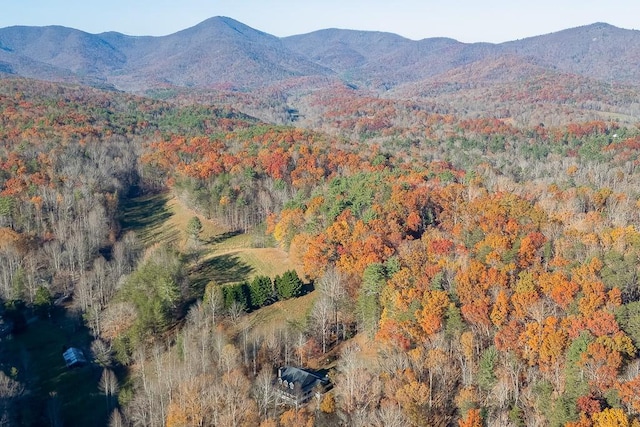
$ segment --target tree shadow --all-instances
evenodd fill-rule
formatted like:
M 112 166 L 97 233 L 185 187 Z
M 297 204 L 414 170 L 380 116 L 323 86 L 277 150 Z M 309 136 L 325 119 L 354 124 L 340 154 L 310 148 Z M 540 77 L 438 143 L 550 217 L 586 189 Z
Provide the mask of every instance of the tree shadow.
M 301 295 L 306 295 L 314 291 L 315 289 L 313 282 L 308 283 L 304 284 L 303 283 L 301 290 Z
M 28 385 L 28 391 L 17 404 L 16 409 L 19 413 L 21 421 L 20 425 L 50 425 L 51 417 L 48 407 L 53 397 L 59 400 L 55 420 L 65 425 L 89 425 L 99 427 L 106 426 L 110 415 L 104 397 L 98 389 L 98 383 L 101 372 L 90 360 L 90 347 L 92 336 L 80 317 L 62 307 L 55 306 L 51 309 L 50 316 L 33 319 L 22 333 L 14 335 L 11 340 L 4 341 L 2 345 L 5 352 L 0 359 L 1 366 L 12 366 L 18 368 L 19 381 Z M 89 363 L 79 367 L 67 368 L 64 362 L 63 351 L 70 346 L 82 349 Z
M 202 242 L 203 243 L 207 245 L 214 245 L 219 244 L 225 241 L 241 234 L 242 234 L 242 230 L 234 230 L 236 231 L 231 231 L 219 234 L 212 237 L 208 239 L 203 239 Z
M 162 240 L 169 243 L 176 243 L 179 237 L 179 232 L 174 226 L 166 227 L 166 221 L 174 215 L 167 206 L 169 198 L 166 194 L 156 194 L 158 195 L 145 196 L 123 200 L 121 204 L 121 213 L 118 219 L 122 228 L 123 232 L 134 231 L 138 236 L 142 242 L 148 244 Z
M 221 285 L 223 284 L 241 282 L 249 279 L 249 275 L 253 272 L 253 268 L 242 261 L 237 255 L 231 254 L 223 254 L 205 260 L 192 269 L 190 273 L 192 290 L 197 295 L 202 295 L 207 284 L 211 281 Z

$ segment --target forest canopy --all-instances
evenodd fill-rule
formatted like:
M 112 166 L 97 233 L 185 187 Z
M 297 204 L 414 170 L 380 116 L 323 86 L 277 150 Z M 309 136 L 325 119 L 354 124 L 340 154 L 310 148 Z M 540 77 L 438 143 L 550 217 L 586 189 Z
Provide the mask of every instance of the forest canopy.
M 85 348 L 100 379 L 93 388 L 105 395 L 102 425 L 320 425 L 451 426 L 599 426 L 640 424 L 640 294 L 638 283 L 640 248 L 640 129 L 607 120 L 571 120 L 553 125 L 516 123 L 499 117 L 472 118 L 408 108 L 406 102 L 371 98 L 320 106 L 316 120 L 324 122 L 321 130 L 266 123 L 228 107 L 192 102 L 178 103 L 82 87 L 15 79 L 1 79 L 0 88 L 0 290 L 3 322 L 13 322 L 18 345 L 38 324 L 69 317 L 87 332 Z M 69 417 L 67 404 L 39 392 L 37 373 L 16 351 L 0 351 L 0 416 L 8 422 L 29 425 Z M 280 406 L 276 371 L 287 364 L 328 372 L 333 389 L 301 407 Z M 183 222 L 166 200 L 185 209 Z M 277 267 L 273 253 L 288 261 Z M 283 312 L 296 312 L 296 317 L 277 318 Z M 46 408 L 62 404 L 57 413 Z

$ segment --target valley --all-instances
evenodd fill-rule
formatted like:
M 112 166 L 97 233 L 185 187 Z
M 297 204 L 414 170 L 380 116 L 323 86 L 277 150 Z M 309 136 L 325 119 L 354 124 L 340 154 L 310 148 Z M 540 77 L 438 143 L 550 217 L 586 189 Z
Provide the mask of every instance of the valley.
M 280 39 L 228 18 L 218 17 L 166 37 L 137 37 L 114 33 L 90 34 L 64 27 L 8 27 L 0 30 L 0 420 L 5 425 L 184 426 L 553 426 L 586 427 L 640 425 L 640 295 L 638 262 L 640 255 L 640 112 L 637 59 L 640 33 L 600 23 L 506 43 L 461 43 L 444 37 L 414 41 L 389 33 L 330 29 Z M 280 381 L 284 366 L 305 369 L 329 382 L 310 399 L 302 383 Z M 61 354 L 69 347 L 81 349 L 87 362 L 68 369 Z

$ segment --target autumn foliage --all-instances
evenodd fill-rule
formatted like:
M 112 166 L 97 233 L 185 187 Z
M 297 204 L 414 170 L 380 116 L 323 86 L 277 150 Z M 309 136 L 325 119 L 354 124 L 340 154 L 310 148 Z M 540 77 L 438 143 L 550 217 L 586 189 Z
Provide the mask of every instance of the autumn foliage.
M 353 99 L 346 88 L 315 95 L 315 105 L 331 132 L 265 124 L 230 109 L 196 105 L 178 106 L 160 101 L 88 90 L 6 81 L 0 87 L 0 299 L 33 307 L 41 285 L 56 296 L 71 296 L 94 334 L 113 345 L 123 369 L 133 373 L 124 415 L 141 425 L 331 425 L 344 420 L 360 425 L 488 425 L 625 426 L 638 424 L 640 384 L 637 355 L 640 344 L 639 272 L 640 242 L 638 199 L 640 145 L 637 129 L 599 120 L 530 127 L 497 117 L 463 117 L 407 102 L 366 96 Z M 259 310 L 285 289 L 259 279 L 244 304 L 228 295 L 249 285 L 232 283 L 220 291 L 219 307 L 213 297 L 202 303 L 203 291 L 190 281 L 191 270 L 132 290 L 145 269 L 136 240 L 121 230 L 120 207 L 134 194 L 169 190 L 199 213 L 234 233 L 249 233 L 258 246 L 279 246 L 296 262 L 314 299 L 303 320 L 265 334 L 243 324 L 244 309 Z M 278 365 L 310 362 L 330 371 L 336 389 L 300 409 L 274 405 L 271 377 Z M 349 341 L 365 334 L 366 352 L 358 353 Z M 297 275 L 294 289 L 286 298 L 304 293 Z M 166 366 L 181 374 L 163 379 Z M 554 94 L 529 87 L 543 99 Z

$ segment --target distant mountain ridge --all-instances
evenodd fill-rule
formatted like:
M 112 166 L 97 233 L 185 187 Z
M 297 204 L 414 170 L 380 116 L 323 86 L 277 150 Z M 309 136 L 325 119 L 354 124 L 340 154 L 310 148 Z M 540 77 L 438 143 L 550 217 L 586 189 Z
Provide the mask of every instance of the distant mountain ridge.
M 445 80 L 451 76 L 461 77 L 471 64 L 496 62 L 500 67 L 516 66 L 520 59 L 529 72 L 555 72 L 575 75 L 604 82 L 631 85 L 640 85 L 640 31 L 621 29 L 601 22 L 544 35 L 499 44 L 481 43 L 468 44 L 445 38 L 431 38 L 415 41 L 391 33 L 330 29 L 282 38 L 259 31 L 227 17 L 214 17 L 190 28 L 163 37 L 129 36 L 113 32 L 94 34 L 60 26 L 34 27 L 15 26 L 0 29 L 0 75 L 13 75 L 46 80 L 75 82 L 130 91 L 142 91 L 155 88 L 178 87 L 224 88 L 239 90 L 266 87 L 302 77 L 324 77 L 359 87 L 384 90 L 427 80 Z

